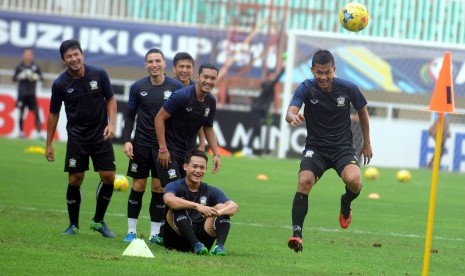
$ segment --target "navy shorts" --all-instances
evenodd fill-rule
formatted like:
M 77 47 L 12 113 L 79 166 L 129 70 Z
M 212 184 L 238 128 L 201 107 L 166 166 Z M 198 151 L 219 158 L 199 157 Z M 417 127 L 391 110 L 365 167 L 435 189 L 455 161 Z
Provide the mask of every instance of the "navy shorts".
M 300 171 L 307 170 L 312 171 L 315 176 L 317 180 L 321 177 L 326 170 L 333 168 L 338 174 L 340 177 L 342 172 L 346 165 L 352 164 L 356 165 L 360 167 L 358 158 L 355 151 L 353 147 L 347 147 L 332 148 L 312 147 L 308 147 L 304 150 L 300 165 Z
M 18 99 L 16 105 L 19 108 L 23 108 L 28 107 L 29 110 L 33 110 L 37 109 L 37 100 L 35 95 L 24 95 L 26 96 L 22 96 L 18 97 Z
M 172 227 L 166 221 L 164 225 L 165 230 L 164 235 L 164 246 L 168 249 L 173 249 L 185 252 L 192 251 L 192 247 L 187 239 L 183 237 L 178 235 Z M 204 219 L 203 223 L 192 226 L 195 234 L 198 239 L 210 250 L 214 243 L 216 238 L 211 236 L 207 234 L 204 228 L 205 221 Z
M 159 178 L 157 173 L 156 166 L 157 161 L 153 154 L 154 154 L 153 147 L 149 146 L 141 145 L 133 143 L 133 150 L 134 156 L 132 160 L 130 158 L 127 172 L 127 176 L 138 179 L 144 179 L 149 177 L 150 173 L 152 178 Z
M 94 171 L 116 171 L 116 164 L 114 152 L 111 140 L 107 140 L 98 143 L 90 144 L 81 144 L 70 142 L 67 143 L 67 148 L 64 171 L 71 173 L 83 172 L 89 170 L 89 157 L 91 158 L 94 167 Z
M 168 183 L 185 177 L 186 175 L 183 165 L 184 165 L 184 158 L 180 158 L 173 155 L 170 156 L 171 162 L 168 169 L 164 169 L 158 161 L 156 161 L 156 166 L 157 174 L 159 177 L 161 184 L 162 187 L 165 187 Z M 154 148 L 155 151 L 156 149 L 156 153 L 154 153 L 155 158 L 158 159 L 158 148 Z

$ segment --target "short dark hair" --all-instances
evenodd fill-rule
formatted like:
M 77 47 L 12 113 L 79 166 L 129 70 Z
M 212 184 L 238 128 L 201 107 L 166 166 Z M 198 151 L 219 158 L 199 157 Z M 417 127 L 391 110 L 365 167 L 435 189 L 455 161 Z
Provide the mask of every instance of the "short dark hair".
M 201 65 L 200 66 L 198 72 L 199 76 L 202 73 L 203 69 L 210 69 L 215 70 L 218 74 L 219 70 L 218 67 L 210 63 L 205 63 Z
M 154 48 L 151 49 L 146 53 L 145 57 L 145 61 L 147 61 L 147 56 L 150 54 L 157 53 L 161 55 L 164 60 L 165 58 L 163 53 L 160 49 Z
M 331 52 L 327 50 L 322 49 L 318 49 L 314 54 L 312 60 L 312 67 L 316 64 L 325 64 L 330 63 L 334 66 L 335 65 L 335 61 L 333 56 Z
M 174 56 L 173 61 L 173 66 L 176 66 L 177 62 L 181 60 L 187 60 L 191 61 L 193 66 L 194 66 L 194 60 L 192 56 L 189 53 L 185 52 L 179 52 Z
M 191 160 L 192 157 L 195 156 L 201 157 L 205 159 L 208 164 L 208 158 L 207 154 L 203 151 L 198 149 L 192 149 L 187 152 L 185 158 L 185 163 L 187 163 L 188 164 Z
M 70 39 L 62 42 L 60 48 L 60 54 L 63 61 L 64 57 L 64 53 L 69 49 L 78 49 L 82 54 L 82 51 L 81 46 L 79 41 L 74 39 Z

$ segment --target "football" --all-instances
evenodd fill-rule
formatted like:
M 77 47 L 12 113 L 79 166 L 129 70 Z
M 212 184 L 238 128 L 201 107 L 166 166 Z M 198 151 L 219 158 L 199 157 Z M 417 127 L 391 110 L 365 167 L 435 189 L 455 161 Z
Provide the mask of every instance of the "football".
M 403 169 L 404 170 L 399 170 L 397 173 L 397 180 L 400 182 L 407 182 L 411 179 L 411 175 L 410 171 Z
M 355 2 L 350 2 L 343 7 L 340 11 L 339 15 L 339 19 L 340 23 L 343 27 L 345 29 L 352 32 L 358 32 L 366 28 L 369 22 L 369 15 L 366 7 L 362 4 Z
M 115 177 L 114 186 L 114 190 L 117 191 L 121 191 L 123 192 L 127 190 L 129 186 L 129 182 L 127 178 L 123 175 L 116 175 Z
M 368 180 L 374 180 L 378 179 L 379 175 L 379 174 L 378 170 L 374 167 L 370 167 L 365 170 L 365 178 Z

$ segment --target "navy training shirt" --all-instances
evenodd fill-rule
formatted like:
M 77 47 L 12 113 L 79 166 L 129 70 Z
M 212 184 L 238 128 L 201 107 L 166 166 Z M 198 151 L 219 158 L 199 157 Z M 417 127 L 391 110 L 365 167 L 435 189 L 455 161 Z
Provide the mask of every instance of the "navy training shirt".
M 295 91 L 289 106 L 295 106 L 299 108 L 305 103 L 304 114 L 307 131 L 306 145 L 319 146 L 335 146 L 346 145 L 353 146 L 351 128 L 350 105 L 352 104 L 357 111 L 364 107 L 367 103 L 363 95 L 357 86 L 350 81 L 334 78 L 332 92 L 322 92 L 314 79 L 307 79 L 298 86 Z
M 67 71 L 63 72 L 54 82 L 52 86 L 52 92 L 50 106 L 50 113 L 59 113 L 63 101 L 64 103 L 67 120 L 68 141 L 85 144 L 88 143 L 95 143 L 103 141 L 104 128 L 108 125 L 108 118 L 106 106 L 106 100 L 111 99 L 114 94 L 108 75 L 104 69 L 87 65 L 85 65 L 85 72 L 83 77 L 75 80 Z
M 180 198 L 206 206 L 214 207 L 216 205 L 220 203 L 225 203 L 230 200 L 221 190 L 215 187 L 209 185 L 201 181 L 198 191 L 194 192 L 190 191 L 185 181 L 185 178 L 173 181 L 167 184 L 165 188 L 165 193 L 171 193 Z M 188 209 L 187 211 L 192 220 L 193 225 L 201 223 L 204 220 L 203 215 L 194 209 Z
M 190 85 L 178 90 L 164 103 L 163 107 L 171 116 L 165 123 L 165 131 L 166 141 L 169 151 L 177 157 L 184 158 L 186 152 L 191 149 L 195 148 L 195 143 L 198 131 L 202 126 L 213 127 L 213 124 L 216 111 L 216 98 L 210 93 L 207 94 L 204 101 L 200 103 L 197 99 L 196 90 L 196 85 Z
M 152 146 L 157 142 L 156 137 L 156 133 L 154 125 L 154 118 L 167 99 L 177 90 L 183 88 L 182 83 L 172 78 L 166 77 L 164 81 L 161 85 L 152 85 L 149 75 L 137 81 L 131 85 L 128 103 L 126 109 L 125 123 L 123 131 L 123 141 L 130 141 L 130 137 L 134 124 L 134 118 L 137 114 L 136 128 L 133 143 L 135 143 L 147 146 Z

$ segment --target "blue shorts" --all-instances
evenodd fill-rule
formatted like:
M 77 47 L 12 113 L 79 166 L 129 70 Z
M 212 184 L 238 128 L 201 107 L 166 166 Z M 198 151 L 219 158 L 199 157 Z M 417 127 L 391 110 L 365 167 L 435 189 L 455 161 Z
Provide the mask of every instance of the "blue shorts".
M 334 168 L 340 177 L 342 172 L 346 165 L 352 164 L 356 165 L 360 167 L 358 158 L 355 151 L 353 147 L 341 147 L 337 148 L 323 147 L 315 147 L 307 146 L 303 153 L 300 165 L 300 171 L 307 170 L 312 171 L 315 176 L 315 179 L 319 179 L 327 169 Z

